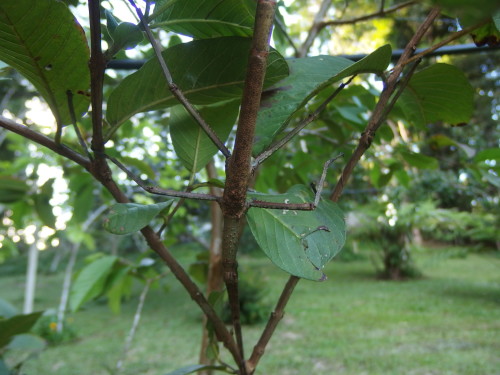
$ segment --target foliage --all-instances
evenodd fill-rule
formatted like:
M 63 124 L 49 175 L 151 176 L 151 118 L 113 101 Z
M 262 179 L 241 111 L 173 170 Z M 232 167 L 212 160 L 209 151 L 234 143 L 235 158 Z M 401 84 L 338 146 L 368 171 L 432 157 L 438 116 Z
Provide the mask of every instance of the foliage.
M 44 314 L 37 322 L 33 328 L 33 332 L 47 341 L 51 345 L 56 345 L 72 341 L 77 337 L 77 333 L 72 324 L 67 320 L 63 323 L 62 327 L 62 331 L 58 331 L 57 316 L 53 314 Z
M 241 318 L 242 324 L 249 325 L 253 325 L 264 322 L 268 317 L 271 307 L 267 301 L 268 291 L 265 284 L 263 286 L 263 278 L 259 273 L 253 272 L 255 273 L 245 273 L 245 276 L 240 281 L 239 302 L 240 300 Z M 231 323 L 231 313 L 229 304 L 226 302 L 222 311 L 223 320 L 227 323 Z
M 45 344 L 42 339 L 29 333 L 42 314 L 42 312 L 37 312 L 29 314 L 19 314 L 16 309 L 5 300 L 0 299 L 0 370 L 2 374 L 19 374 L 24 362 L 33 357 L 44 349 Z M 6 361 L 7 356 L 14 356 L 14 358 Z
M 154 3 L 129 1 L 140 23 L 122 22 L 113 12 L 113 2 L 88 1 L 90 45 L 68 6 L 56 0 L 47 1 L 34 6 L 27 0 L 0 6 L 0 58 L 26 78 L 49 106 L 56 120 L 52 128 L 22 125 L 20 105 L 0 119 L 1 126 L 22 137 L 10 136 L 0 150 L 6 156 L 0 176 L 2 224 L 11 238 L 21 239 L 27 224 L 41 230 L 67 228 L 56 235 L 98 251 L 76 275 L 69 303 L 74 312 L 89 301 L 105 296 L 111 309 L 117 313 L 135 278 L 149 285 L 161 279 L 153 258 L 142 255 L 131 263 L 115 250 L 105 253 L 108 244 L 119 244 L 100 232 L 89 234 L 81 225 L 98 205 L 113 205 L 103 224 L 108 232 L 123 235 L 122 249 L 142 249 L 134 234 L 138 231 L 205 314 L 210 328 L 201 353 L 222 345 L 229 351 L 237 368 L 221 360 L 217 370 L 247 375 L 253 374 L 299 278 L 321 281 L 326 279 L 323 269 L 345 243 L 345 222 L 337 202 L 351 176 L 354 187 L 395 189 L 396 182 L 409 189 L 418 169 L 440 170 L 444 164 L 437 154 L 444 147 L 457 147 L 473 159 L 467 170 L 494 185 L 497 172 L 492 167 L 497 145 L 489 145 L 490 151 L 475 152 L 470 145 L 429 131 L 442 124 L 463 125 L 471 120 L 473 89 L 459 69 L 446 63 L 418 65 L 429 50 L 412 59 L 411 54 L 435 21 L 446 20 L 435 7 L 429 12 L 413 2 L 402 4 L 400 8 L 415 8 L 426 17 L 398 62 L 388 72 L 392 48 L 388 45 L 369 46 L 375 51 L 357 62 L 333 55 L 307 56 L 309 50 L 324 51 L 329 37 L 322 31 L 332 23 L 319 21 L 340 13 L 339 3 L 325 3 L 315 16 L 300 2 L 279 5 L 280 14 L 275 14 L 275 1 L 216 1 L 164 0 Z M 250 358 L 244 358 L 242 323 L 247 316 L 260 316 L 263 309 L 250 298 L 259 296 L 255 289 L 239 282 L 237 264 L 240 236 L 247 221 L 257 243 L 273 264 L 291 275 Z M 414 223 L 417 206 L 403 205 L 397 209 L 391 201 L 394 214 L 379 206 L 362 236 L 381 245 L 386 275 L 395 278 L 409 276 L 413 269 L 405 237 Z M 206 293 L 221 293 L 222 283 L 226 285 L 232 326 L 231 332 L 201 290 L 167 246 L 184 241 L 185 236 L 210 245 Z M 458 16 L 473 30 L 481 30 L 481 40 L 497 32 L 498 23 L 489 18 L 497 6 L 481 9 L 439 0 L 451 17 Z M 138 71 L 127 76 L 105 69 L 112 59 L 133 55 L 147 60 Z M 384 1 L 378 11 L 368 2 L 362 0 L 348 25 L 394 13 Z M 306 40 L 298 47 L 299 30 L 286 26 L 288 12 L 316 19 Z M 327 174 L 333 152 L 344 152 L 346 160 L 341 173 Z M 187 366 L 172 373 L 191 373 L 213 365 L 207 357 L 201 365 Z M 467 225 L 471 238 L 491 239 L 492 233 Z M 56 220 L 55 210 L 73 212 L 71 220 Z M 26 139 L 50 149 L 55 157 L 33 146 L 26 150 Z M 54 179 L 41 178 L 47 168 L 62 172 Z M 433 43 L 451 30 L 435 31 L 427 41 Z M 61 201 L 55 189 L 64 182 L 69 188 Z M 276 24 L 275 49 L 269 47 L 272 25 Z M 364 175 L 352 175 L 357 165 L 364 167 Z M 321 193 L 324 188 L 333 188 L 329 199 Z M 373 73 L 385 83 L 381 85 L 366 73 Z M 83 117 L 91 99 L 93 111 Z M 463 33 L 456 32 L 448 40 L 458 39 Z M 370 200 L 358 193 L 353 200 Z M 102 34 L 101 23 L 106 19 L 106 30 Z M 108 51 L 101 51 L 104 37 Z M 144 35 L 152 45 L 143 44 Z M 466 172 L 453 170 L 459 176 Z

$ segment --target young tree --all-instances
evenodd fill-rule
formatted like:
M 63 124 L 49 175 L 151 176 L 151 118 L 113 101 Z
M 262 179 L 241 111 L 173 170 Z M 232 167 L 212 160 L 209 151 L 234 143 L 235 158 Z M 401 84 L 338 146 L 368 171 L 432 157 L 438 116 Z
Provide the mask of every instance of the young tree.
M 472 89 L 457 69 L 447 64 L 437 64 L 418 71 L 420 60 L 439 47 L 473 31 L 485 41 L 498 34 L 498 20 L 490 17 L 498 7 L 484 0 L 472 7 L 465 0 L 449 6 L 447 1 L 410 1 L 389 6 L 384 0 L 376 11 L 343 22 L 324 20 L 335 14 L 332 1 L 323 1 L 306 40 L 299 48 L 288 32 L 275 0 L 205 0 L 194 3 L 188 0 L 145 2 L 128 1 L 137 14 L 138 24 L 120 22 L 111 11 L 103 12 L 100 0 L 88 0 L 90 54 L 84 32 L 65 4 L 55 0 L 39 2 L 18 0 L 4 2 L 0 7 L 0 20 L 2 29 L 0 58 L 27 78 L 49 105 L 58 126 L 48 135 L 7 117 L 0 117 L 0 126 L 61 156 L 61 166 L 70 161 L 82 168 L 116 200 L 105 220 L 105 228 L 116 235 L 140 231 L 150 247 L 164 262 L 203 312 L 209 324 L 203 351 L 221 342 L 234 360 L 234 366 L 221 361 L 212 365 L 202 354 L 202 364 L 189 366 L 174 373 L 185 374 L 205 370 L 217 370 L 244 375 L 253 374 L 284 312 L 285 307 L 300 278 L 319 281 L 326 279 L 321 269 L 342 249 L 345 238 L 345 226 L 342 214 L 336 203 L 355 168 L 400 98 L 399 116 L 407 121 L 462 123 L 470 118 Z M 265 160 L 275 157 L 308 125 L 328 109 L 346 86 L 357 80 L 369 84 L 371 72 L 383 80 L 383 87 L 362 130 L 353 131 L 349 137 L 359 136 L 356 148 L 343 150 L 347 161 L 330 194 L 323 195 L 328 167 L 338 158 L 338 150 L 330 149 L 325 160 L 319 162 L 321 155 L 310 158 L 318 181 L 312 189 L 306 185 L 289 186 L 283 194 L 252 191 L 268 168 L 275 173 L 286 165 L 268 165 Z M 239 238 L 246 221 L 261 248 L 275 265 L 289 273 L 290 277 L 260 338 L 249 355 L 244 350 L 240 313 L 237 255 Z M 358 62 L 327 55 L 306 57 L 314 42 L 323 38 L 322 29 L 384 16 L 409 7 L 425 8 L 425 16 L 394 66 L 387 70 L 392 58 L 392 48 L 386 44 Z M 175 224 L 175 214 L 189 199 L 213 202 L 213 237 L 208 296 L 204 294 L 166 246 L 165 230 Z M 151 45 L 154 56 L 138 70 L 108 90 L 106 68 L 114 56 L 141 43 L 144 34 Z M 131 167 L 137 167 L 144 175 L 153 176 L 144 160 L 164 170 L 169 164 L 166 142 L 170 138 L 180 163 L 190 172 L 189 186 L 183 190 L 171 188 L 173 181 L 160 178 L 157 184 L 135 174 Z M 447 12 L 463 11 L 464 28 L 418 54 L 414 51 L 428 31 L 441 16 L 440 3 Z M 103 287 L 105 278 L 121 267 L 113 256 L 100 258 L 84 276 Z M 213 306 L 220 294 L 221 278 L 225 285 L 231 311 L 232 329 L 228 329 Z M 285 59 L 279 51 L 269 47 L 273 26 L 277 27 L 274 38 L 277 48 L 288 42 L 299 58 Z M 167 109 L 169 133 L 161 126 L 163 119 L 153 116 L 158 122 L 150 121 L 141 113 Z M 215 154 L 223 159 L 225 181 L 218 180 L 211 161 Z M 161 29 L 169 31 L 169 47 L 162 46 L 154 32 Z M 73 303 L 74 307 L 97 295 L 94 290 L 80 293 Z M 150 149 L 144 149 L 151 139 L 140 140 L 141 130 L 146 139 L 151 132 L 161 139 Z M 130 157 L 132 144 L 140 146 L 143 164 Z M 207 165 L 206 181 L 197 184 L 196 176 Z M 165 220 L 158 230 L 153 229 L 157 215 Z M 176 34 L 188 35 L 192 40 L 182 44 Z M 235 122 L 234 145 L 229 148 L 231 131 Z M 124 172 L 129 180 L 117 182 L 117 177 Z M 193 190 L 208 187 L 209 191 L 197 192 Z M 109 49 L 103 51 L 103 36 Z M 221 235 L 220 253 L 216 238 Z M 221 215 L 223 225 L 217 229 Z

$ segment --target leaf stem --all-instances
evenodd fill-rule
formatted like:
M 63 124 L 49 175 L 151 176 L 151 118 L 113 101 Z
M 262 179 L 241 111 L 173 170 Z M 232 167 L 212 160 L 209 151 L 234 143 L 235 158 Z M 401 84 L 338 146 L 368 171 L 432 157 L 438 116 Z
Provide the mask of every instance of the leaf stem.
M 231 153 L 220 139 L 215 132 L 185 96 L 181 89 L 174 83 L 173 78 L 162 54 L 160 46 L 154 37 L 150 28 L 140 8 L 136 5 L 134 0 L 129 0 L 130 4 L 134 7 L 142 25 L 151 44 L 161 68 L 163 74 L 167 82 L 169 88 L 172 93 L 179 101 L 183 105 L 187 111 L 195 120 L 210 139 L 226 158 L 230 157 Z
M 348 79 L 345 83 L 341 83 L 337 89 L 327 98 L 326 98 L 316 110 L 305 118 L 292 130 L 283 137 L 271 145 L 265 150 L 258 155 L 254 160 L 252 169 L 252 173 L 255 173 L 258 166 L 271 156 L 282 147 L 285 145 L 295 136 L 308 125 L 312 122 L 317 119 L 320 114 L 327 106 L 341 91 L 344 88 L 357 76 L 355 75 Z

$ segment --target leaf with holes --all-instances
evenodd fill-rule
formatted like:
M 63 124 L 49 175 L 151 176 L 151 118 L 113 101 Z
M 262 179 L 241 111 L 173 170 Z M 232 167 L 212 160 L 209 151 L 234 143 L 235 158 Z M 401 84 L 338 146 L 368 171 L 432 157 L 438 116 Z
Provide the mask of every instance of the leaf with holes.
M 71 123 L 66 91 L 70 89 L 73 93 L 73 105 L 78 118 L 88 109 L 89 103 L 88 92 L 90 85 L 90 76 L 88 67 L 89 53 L 85 33 L 65 4 L 56 0 L 34 1 L 30 0 L 0 1 L 0 59 L 16 69 L 32 83 L 47 102 L 59 124 L 66 125 Z
M 398 102 L 408 120 L 421 127 L 434 122 L 442 121 L 449 124 L 456 125 L 466 123 L 469 121 L 473 113 L 473 100 L 474 90 L 461 70 L 451 65 L 439 63 L 431 66 L 417 73 L 411 78 L 409 83 L 399 99 Z
M 263 151 L 286 126 L 290 121 L 295 113 L 305 106 L 311 98 L 334 83 L 352 75 L 371 72 L 381 74 L 385 69 L 391 60 L 391 47 L 387 45 L 380 48 L 363 59 L 357 62 L 340 57 L 330 56 L 318 56 L 287 60 L 290 68 L 290 75 L 279 83 L 263 93 L 262 102 L 257 121 L 253 154 L 256 155 Z
M 140 230 L 149 224 L 154 217 L 172 204 L 173 200 L 168 200 L 168 201 L 160 203 L 148 205 L 144 205 L 132 203 L 119 203 L 112 206 L 107 216 L 104 220 L 104 228 L 111 233 L 120 235 L 129 234 Z
M 323 281 L 326 277 L 322 271 L 323 267 L 340 251 L 344 244 L 346 236 L 343 215 L 337 204 L 322 199 L 314 211 L 295 211 L 283 209 L 274 209 L 252 208 L 248 211 L 247 217 L 250 228 L 258 244 L 275 265 L 294 276 L 317 281 Z M 273 195 L 254 193 L 249 194 L 250 198 L 254 200 L 285 203 L 304 203 L 313 201 L 314 197 L 310 189 L 302 185 L 293 186 L 286 194 Z
M 201 0 L 194 2 L 191 0 L 157 0 L 155 7 L 155 11 L 152 17 L 154 22 L 151 27 L 157 27 L 199 39 L 203 39 L 224 36 L 236 36 L 251 37 L 253 33 L 253 29 L 256 4 L 255 0 Z
M 241 97 L 242 92 L 251 40 L 247 38 L 233 37 L 224 37 L 196 41 L 176 45 L 165 50 L 163 55 L 170 70 L 175 83 L 184 93 L 193 105 L 209 105 Z M 170 91 L 157 61 L 155 57 L 146 63 L 143 67 L 123 80 L 110 95 L 108 103 L 107 118 L 112 126 L 117 127 L 133 115 L 139 113 L 179 105 L 178 101 Z M 269 86 L 288 76 L 288 65 L 282 56 L 278 52 L 271 50 L 269 56 L 264 86 Z
M 199 125 L 187 112 L 183 106 L 177 106 L 171 109 L 170 126 L 170 134 L 172 139 L 172 143 L 177 155 L 184 166 L 192 172 L 196 172 L 203 168 L 218 151 L 218 149 L 203 131 Z M 232 101 L 217 105 L 200 108 L 199 111 L 203 118 L 209 123 L 222 142 L 226 141 L 238 115 L 239 101 Z

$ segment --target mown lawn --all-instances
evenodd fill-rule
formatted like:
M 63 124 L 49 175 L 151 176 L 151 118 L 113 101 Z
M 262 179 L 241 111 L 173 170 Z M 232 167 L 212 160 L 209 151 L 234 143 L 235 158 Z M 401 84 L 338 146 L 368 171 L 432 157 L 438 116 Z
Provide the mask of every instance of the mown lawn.
M 301 281 L 287 309 L 287 313 L 258 368 L 258 374 L 286 374 L 413 375 L 500 375 L 500 255 L 472 254 L 464 258 L 447 257 L 445 250 L 419 255 L 418 264 L 425 276 L 419 280 L 399 282 L 380 281 L 374 278 L 374 270 L 369 260 L 350 262 L 336 262 L 327 267 L 328 281 L 321 283 Z M 153 290 L 148 296 L 142 321 L 122 375 L 161 375 L 185 365 L 196 363 L 201 332 L 200 315 L 185 292 L 172 279 L 170 291 Z M 102 301 L 90 304 L 82 311 L 71 315 L 72 323 L 80 335 L 77 341 L 50 348 L 23 367 L 27 375 L 91 375 L 110 374 L 121 354 L 125 337 L 132 321 L 137 298 L 125 302 L 121 315 L 113 315 Z M 275 268 L 264 258 L 243 259 L 242 269 L 258 270 L 262 282 L 269 290 L 270 300 L 277 296 L 288 276 Z M 36 306 L 39 310 L 57 306 L 62 275 L 40 277 Z M 0 277 L 1 296 L 17 306 L 22 307 L 23 276 Z M 249 327 L 247 331 L 247 353 L 253 347 L 261 327 Z

